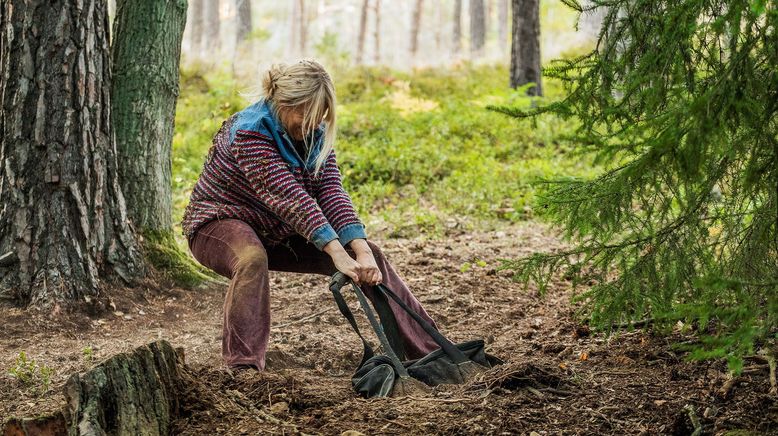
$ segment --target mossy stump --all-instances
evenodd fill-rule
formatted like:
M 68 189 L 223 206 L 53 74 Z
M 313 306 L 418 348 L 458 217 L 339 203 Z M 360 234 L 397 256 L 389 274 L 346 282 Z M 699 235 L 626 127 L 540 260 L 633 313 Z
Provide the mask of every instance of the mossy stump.
M 180 370 L 183 360 L 167 341 L 157 341 L 138 348 L 131 352 L 114 356 L 83 375 L 74 374 L 67 382 L 65 388 L 68 435 L 168 435 L 172 422 L 179 413 Z

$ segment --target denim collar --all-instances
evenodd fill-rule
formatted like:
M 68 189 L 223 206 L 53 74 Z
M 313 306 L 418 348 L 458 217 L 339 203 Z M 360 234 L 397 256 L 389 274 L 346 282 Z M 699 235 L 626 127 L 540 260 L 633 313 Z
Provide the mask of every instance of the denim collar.
M 308 170 L 314 170 L 315 162 L 323 143 L 324 133 L 324 128 L 323 124 L 315 130 L 313 134 L 312 149 L 308 156 L 307 162 L 303 163 L 303 159 L 297 152 L 290 137 L 283 127 L 280 121 L 275 117 L 271 102 L 263 98 L 237 113 L 230 130 L 230 144 L 234 141 L 238 130 L 253 132 L 272 138 L 284 160 L 294 167 L 303 167 Z

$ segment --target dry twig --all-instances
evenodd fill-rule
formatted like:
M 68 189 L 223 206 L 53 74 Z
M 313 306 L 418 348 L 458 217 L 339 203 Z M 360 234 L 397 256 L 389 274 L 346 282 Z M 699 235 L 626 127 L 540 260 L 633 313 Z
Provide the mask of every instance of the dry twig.
M 302 323 L 310 319 L 312 319 L 325 313 L 331 311 L 333 308 L 333 306 L 308 316 L 289 322 L 270 327 L 273 329 L 276 329 L 285 327 L 296 324 Z

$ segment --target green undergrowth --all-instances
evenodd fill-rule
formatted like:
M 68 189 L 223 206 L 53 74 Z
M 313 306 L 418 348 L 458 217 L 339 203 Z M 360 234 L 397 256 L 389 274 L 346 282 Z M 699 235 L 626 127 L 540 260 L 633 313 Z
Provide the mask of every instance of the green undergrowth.
M 561 98 L 561 88 L 557 82 L 543 83 L 547 97 L 539 101 L 524 96 L 523 90 L 512 90 L 507 86 L 508 72 L 506 66 L 464 66 L 401 72 L 380 68 L 355 68 L 338 73 L 334 79 L 338 93 L 339 138 L 336 148 L 344 182 L 361 216 L 368 223 L 384 221 L 390 236 L 408 236 L 420 233 L 442 235 L 453 222 L 467 221 L 471 226 L 494 221 L 521 221 L 542 214 L 542 207 L 535 203 L 536 180 L 563 175 L 593 175 L 592 165 L 586 157 L 576 156 L 563 140 L 576 126 L 553 115 L 542 116 L 532 120 L 516 120 L 486 109 L 489 104 L 506 104 L 516 107 L 526 107 Z M 179 221 L 213 136 L 225 118 L 249 104 L 239 91 L 255 87 L 254 83 L 237 83 L 225 74 L 183 69 L 177 114 L 173 162 L 174 209 Z

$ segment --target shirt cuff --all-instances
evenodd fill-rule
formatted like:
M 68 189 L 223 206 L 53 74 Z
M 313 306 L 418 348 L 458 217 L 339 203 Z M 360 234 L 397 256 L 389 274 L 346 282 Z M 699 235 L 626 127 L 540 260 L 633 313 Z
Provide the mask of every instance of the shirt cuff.
M 359 223 L 353 223 L 343 227 L 337 232 L 339 240 L 344 247 L 354 239 L 367 239 L 363 224 Z
M 330 224 L 325 224 L 313 232 L 310 240 L 319 250 L 323 250 L 323 247 L 328 243 L 333 240 L 338 239 L 338 234 L 334 230 Z

